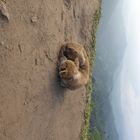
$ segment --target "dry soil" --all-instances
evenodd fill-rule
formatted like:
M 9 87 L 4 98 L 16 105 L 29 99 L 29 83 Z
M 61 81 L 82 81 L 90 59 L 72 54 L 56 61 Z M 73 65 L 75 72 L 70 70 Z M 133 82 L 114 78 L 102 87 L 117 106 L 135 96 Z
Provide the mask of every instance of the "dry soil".
M 99 5 L 99 0 L 8 0 L 3 0 L 6 6 L 7 11 L 10 16 L 6 19 L 0 10 L 0 140 L 79 140 L 82 126 L 84 122 L 84 112 L 86 101 L 86 91 L 85 87 L 79 89 L 74 91 L 70 91 L 62 88 L 59 85 L 59 81 L 57 71 L 57 58 L 61 45 L 66 41 L 75 41 L 85 45 L 87 50 L 88 50 L 91 40 L 91 34 L 94 14 Z

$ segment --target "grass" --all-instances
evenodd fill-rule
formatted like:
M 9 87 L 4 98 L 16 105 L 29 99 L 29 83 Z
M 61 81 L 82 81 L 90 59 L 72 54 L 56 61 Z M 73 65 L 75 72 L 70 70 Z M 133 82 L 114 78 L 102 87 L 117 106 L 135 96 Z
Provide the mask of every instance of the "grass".
M 88 138 L 89 136 L 88 140 L 102 140 L 102 137 L 100 132 L 95 128 L 94 130 L 94 134 L 93 132 L 90 132 Z
M 91 113 L 95 105 L 94 104 L 92 100 L 92 95 L 94 88 L 93 90 L 94 86 L 92 80 L 92 75 L 94 67 L 95 62 L 96 50 L 96 35 L 97 29 L 99 22 L 101 14 L 101 8 L 99 8 L 96 12 L 93 19 L 93 28 L 92 37 L 92 41 L 90 49 L 90 65 L 92 69 L 91 68 L 90 74 L 90 78 L 89 82 L 87 86 L 87 103 L 85 111 L 85 121 L 82 131 L 81 136 L 81 140 L 101 140 L 101 136 L 100 132 L 96 129 L 96 125 L 93 133 L 90 131 L 90 123 Z

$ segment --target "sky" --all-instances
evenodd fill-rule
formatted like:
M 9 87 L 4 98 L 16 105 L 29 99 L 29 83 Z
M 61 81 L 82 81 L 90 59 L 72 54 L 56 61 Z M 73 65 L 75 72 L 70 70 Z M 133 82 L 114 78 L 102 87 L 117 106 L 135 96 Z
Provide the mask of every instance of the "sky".
M 122 7 L 123 13 L 124 21 L 126 29 L 126 33 L 127 44 L 124 57 L 121 64 L 117 70 L 115 75 L 114 78 L 114 86 L 112 92 L 112 106 L 114 114 L 116 127 L 119 136 L 119 140 L 140 140 L 140 0 L 123 0 L 123 9 Z

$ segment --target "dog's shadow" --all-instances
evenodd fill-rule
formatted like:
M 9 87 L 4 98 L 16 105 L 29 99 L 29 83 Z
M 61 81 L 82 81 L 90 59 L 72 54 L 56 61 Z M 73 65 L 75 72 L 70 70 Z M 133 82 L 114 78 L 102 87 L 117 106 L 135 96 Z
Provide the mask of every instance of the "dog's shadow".
M 54 103 L 52 104 L 56 105 L 55 104 L 59 105 L 57 104 L 62 105 L 63 104 L 65 97 L 65 95 L 68 89 L 64 87 L 61 86 L 61 81 L 58 70 L 58 65 L 56 68 L 56 71 L 54 79 L 51 84 L 52 86 L 53 84 L 53 99 Z

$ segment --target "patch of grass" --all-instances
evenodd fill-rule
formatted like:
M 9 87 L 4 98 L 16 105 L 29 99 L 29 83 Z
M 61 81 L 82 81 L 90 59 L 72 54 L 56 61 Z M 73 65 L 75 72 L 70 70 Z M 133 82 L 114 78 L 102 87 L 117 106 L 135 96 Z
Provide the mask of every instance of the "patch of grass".
M 95 127 L 94 132 L 95 133 L 91 132 L 90 131 L 89 136 L 88 140 L 101 140 L 102 139 L 101 134 Z
M 101 14 L 101 6 L 96 12 L 93 19 L 93 28 L 92 37 L 92 41 L 90 49 L 90 64 L 91 68 L 90 75 L 90 79 L 88 84 L 86 88 L 87 88 L 87 103 L 85 111 L 85 121 L 82 131 L 81 136 L 81 140 L 101 140 L 101 135 L 99 131 L 95 128 L 93 134 L 90 130 L 90 123 L 91 113 L 95 105 L 94 104 L 92 100 L 92 94 L 94 90 L 94 86 L 92 80 L 92 75 L 94 67 L 95 62 L 96 50 L 96 35 L 97 29 L 99 22 Z

